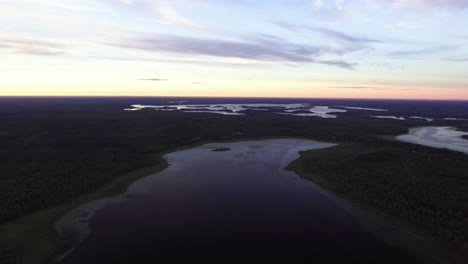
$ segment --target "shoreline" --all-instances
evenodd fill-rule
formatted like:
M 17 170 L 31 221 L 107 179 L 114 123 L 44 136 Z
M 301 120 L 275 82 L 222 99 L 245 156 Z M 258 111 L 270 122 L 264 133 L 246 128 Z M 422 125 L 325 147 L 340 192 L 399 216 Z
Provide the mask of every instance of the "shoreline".
M 92 192 L 83 194 L 57 206 L 43 209 L 24 215 L 4 223 L 0 225 L 0 260 L 12 261 L 10 263 L 38 264 L 36 263 L 49 263 L 60 254 L 60 248 L 63 246 L 55 227 L 56 222 L 70 211 L 91 202 L 105 198 L 109 198 L 117 196 L 125 192 L 131 184 L 141 178 L 160 172 L 170 165 L 162 158 L 166 154 L 182 150 L 194 148 L 209 143 L 224 143 L 254 140 L 264 140 L 273 139 L 290 138 L 314 140 L 306 137 L 295 137 L 242 137 L 225 140 L 207 140 L 195 141 L 191 144 L 170 149 L 161 153 L 151 154 L 149 156 L 158 158 L 161 162 L 152 166 L 139 168 L 124 174 L 115 176 L 112 180 Z
M 296 173 L 298 177 L 307 181 L 314 183 L 327 192 L 341 200 L 342 207 L 355 217 L 361 223 L 364 228 L 389 245 L 396 246 L 403 249 L 409 246 L 416 250 L 416 256 L 422 259 L 426 258 L 429 261 L 434 261 L 434 263 L 447 263 L 460 264 L 468 262 L 468 251 L 465 249 L 447 242 L 442 241 L 421 228 L 383 210 L 372 206 L 351 192 L 346 192 L 340 191 L 338 187 L 327 181 L 326 177 L 321 176 L 307 171 L 303 165 L 306 158 L 300 151 L 300 157 L 287 165 L 284 169 Z M 403 231 L 409 235 L 408 239 L 411 235 L 412 240 L 407 240 L 392 233 L 388 230 L 381 230 L 378 226 L 378 222 L 386 221 L 395 228 Z M 356 212 L 350 211 L 350 205 L 354 206 L 360 211 Z M 436 252 L 431 251 L 431 256 L 427 253 L 431 248 L 439 250 Z M 437 257 L 437 260 L 432 259 Z
M 396 136 L 395 139 L 399 141 L 404 142 L 432 147 L 433 148 L 446 149 L 463 153 L 468 154 L 468 149 L 465 142 L 468 136 L 468 132 L 465 132 L 453 126 L 420 126 L 416 127 L 410 128 L 408 133 Z M 446 139 L 446 142 L 442 142 L 437 138 L 437 134 L 441 134 L 442 133 L 451 133 L 451 136 Z
M 154 176 L 161 171 L 136 179 L 128 185 L 125 191 L 117 195 L 111 197 L 107 197 L 88 202 L 70 210 L 55 222 L 55 229 L 61 238 L 60 240 L 65 247 L 59 250 L 53 257 L 53 263 L 58 263 L 80 245 L 91 232 L 89 225 L 93 216 L 103 208 L 112 204 L 126 200 L 128 196 L 140 195 L 146 193 L 145 183 L 144 185 L 145 178 Z M 219 141 L 199 142 L 195 144 L 184 147 L 180 147 L 166 153 L 162 157 L 170 167 L 171 165 L 166 155 L 210 145 L 265 141 L 290 139 L 295 140 L 306 140 L 320 144 L 329 144 L 323 148 L 328 148 L 337 144 L 323 142 L 309 139 L 284 137 L 280 138 L 276 137 L 265 138 Z M 299 149 L 295 148 L 292 152 L 297 155 L 287 163 L 299 158 L 299 152 L 305 149 Z M 210 151 L 216 151 L 217 147 L 213 146 Z M 315 148 L 308 148 L 305 150 L 311 150 Z M 230 150 L 230 148 L 225 149 Z
M 441 263 L 449 263 L 458 264 L 465 263 L 466 258 L 460 254 L 456 252 L 454 248 L 447 244 L 444 244 L 428 234 L 421 229 L 381 210 L 368 205 L 351 194 L 344 194 L 336 191 L 332 185 L 326 183 L 325 178 L 314 175 L 314 180 L 308 177 L 304 177 L 303 172 L 299 172 L 291 169 L 294 163 L 299 163 L 302 156 L 301 152 L 306 151 L 314 151 L 314 149 L 307 150 L 296 151 L 297 157 L 285 164 L 282 169 L 294 172 L 298 178 L 301 178 L 318 186 L 322 192 L 327 193 L 335 198 L 343 209 L 353 216 L 354 219 L 368 232 L 372 234 L 377 238 L 390 246 L 406 251 L 410 254 L 428 263 L 436 264 Z M 88 219 L 103 206 L 126 198 L 119 195 L 109 198 L 112 200 L 101 199 L 93 203 L 83 204 L 82 212 L 79 207 L 73 209 L 74 213 L 64 223 L 65 226 L 72 227 L 78 227 L 78 232 L 84 232 L 84 236 L 87 236 L 86 230 L 80 229 L 79 226 Z M 235 142 L 278 139 L 290 139 L 287 137 L 280 138 L 276 137 L 269 138 L 251 138 L 235 140 L 219 141 L 203 141 L 192 145 L 176 148 L 166 153 L 172 153 L 201 146 L 208 144 L 218 144 Z M 85 212 L 87 213 L 85 221 L 79 221 L 79 218 L 73 218 Z M 75 248 L 64 253 L 63 258 Z M 129 185 L 139 181 L 145 177 L 141 177 Z M 382 227 L 390 224 L 390 228 L 383 229 Z M 81 222 L 77 226 L 73 222 Z M 82 241 L 78 241 L 76 246 Z
M 64 253 L 60 248 L 63 244 L 55 228 L 56 222 L 71 211 L 91 202 L 107 198 L 111 199 L 125 193 L 129 186 L 137 180 L 164 170 L 169 166 L 163 156 L 170 153 L 193 148 L 211 143 L 225 143 L 245 141 L 277 139 L 298 139 L 317 140 L 305 137 L 248 137 L 226 140 L 202 140 L 187 145 L 174 148 L 158 154 L 150 155 L 163 161 L 153 166 L 140 168 L 130 172 L 115 177 L 111 182 L 107 183 L 95 191 L 78 197 L 56 207 L 41 210 L 21 217 L 0 225 L 0 247 L 7 252 L 8 247 L 16 249 L 16 252 L 21 252 L 20 256 L 24 257 L 21 263 L 48 263 Z M 380 210 L 369 206 L 355 198 L 352 194 L 344 194 L 337 191 L 323 178 L 313 175 L 307 176 L 306 172 L 297 170 L 302 158 L 302 151 L 299 151 L 296 159 L 287 164 L 284 169 L 295 172 L 297 176 L 318 185 L 325 191 L 350 204 L 354 204 L 364 212 L 368 212 L 383 221 L 387 221 L 396 227 L 416 236 L 418 241 L 424 241 L 446 251 L 455 252 L 455 257 L 463 256 L 459 258 L 465 261 L 468 257 L 457 254 L 456 249 L 440 243 L 433 243 L 433 237 L 428 236 L 420 229 Z M 386 242 L 393 240 L 386 239 L 390 235 L 383 232 L 375 234 Z M 327 143 L 341 143 L 337 142 L 327 141 Z M 360 220 L 367 220 L 361 216 Z M 458 259 L 455 263 L 462 262 Z M 14 245 L 10 246 L 12 240 Z M 368 230 L 373 229 L 369 226 Z
M 11 255 L 12 263 L 48 263 L 55 254 L 61 243 L 58 234 L 54 228 L 55 222 L 69 211 L 84 204 L 100 199 L 117 195 L 125 191 L 129 184 L 142 177 L 161 171 L 168 166 L 164 161 L 153 166 L 140 168 L 122 175 L 116 176 L 113 180 L 97 189 L 96 191 L 79 196 L 56 207 L 44 209 L 25 215 L 0 225 L 0 247 L 4 252 L 2 257 L 8 259 Z

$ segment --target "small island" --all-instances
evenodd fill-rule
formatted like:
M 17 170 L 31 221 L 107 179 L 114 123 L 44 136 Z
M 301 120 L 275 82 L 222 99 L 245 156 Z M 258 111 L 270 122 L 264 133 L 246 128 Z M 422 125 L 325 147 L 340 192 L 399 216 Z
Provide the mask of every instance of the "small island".
M 462 139 L 468 140 L 468 135 L 464 135 L 463 134 Z
M 229 151 L 230 149 L 231 148 L 227 148 L 223 147 L 225 148 L 218 148 L 212 149 L 212 151 L 219 152 Z

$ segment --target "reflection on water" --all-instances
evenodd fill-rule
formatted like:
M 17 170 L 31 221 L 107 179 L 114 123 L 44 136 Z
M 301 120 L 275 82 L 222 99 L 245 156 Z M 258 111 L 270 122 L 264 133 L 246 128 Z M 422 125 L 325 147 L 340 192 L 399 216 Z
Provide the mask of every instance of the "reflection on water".
M 372 111 L 385 112 L 389 110 L 385 109 L 381 109 L 373 108 L 355 107 L 343 106 L 339 106 L 339 107 L 347 109 L 355 110 L 359 110 Z
M 428 146 L 438 148 L 446 148 L 452 150 L 468 153 L 468 140 L 460 138 L 464 135 L 468 135 L 468 132 L 458 131 L 451 127 L 420 127 L 418 128 L 411 129 L 409 133 L 405 135 L 398 136 L 397 139 L 401 141 L 409 142 Z
M 243 115 L 245 114 L 235 112 L 231 112 L 215 111 L 203 111 L 200 110 L 196 111 L 186 111 L 184 112 L 197 113 L 210 113 L 226 115 Z
M 292 115 L 297 116 L 312 116 L 326 118 L 336 118 L 336 115 L 332 115 L 329 113 L 340 113 L 347 112 L 347 110 L 341 109 L 334 109 L 327 106 L 316 106 L 312 107 L 308 104 L 269 104 L 257 103 L 255 104 L 219 104 L 197 105 L 141 105 L 137 104 L 132 106 L 132 108 L 126 108 L 125 111 L 136 111 L 148 108 L 160 111 L 177 110 L 194 113 L 208 113 L 228 115 L 245 115 L 244 111 L 248 110 L 261 111 L 266 111 L 271 110 L 278 114 Z M 375 110 L 377 109 L 363 108 L 358 109 L 371 110 Z M 294 113 L 296 112 L 302 112 L 300 113 Z
M 390 119 L 401 120 L 405 120 L 405 118 L 400 116 L 401 117 L 393 116 L 370 116 L 374 118 L 386 119 Z
M 265 103 L 227 104 L 182 104 L 188 101 L 167 101 L 172 104 L 150 105 L 145 105 L 137 104 L 131 105 L 131 108 L 125 108 L 124 111 L 137 111 L 145 109 L 152 109 L 158 111 L 176 111 L 196 113 L 207 113 L 227 115 L 238 116 L 246 115 L 250 111 L 270 111 L 276 114 L 309 117 L 334 118 L 338 117 L 336 113 L 371 111 L 378 112 L 388 112 L 388 115 L 370 115 L 371 118 L 388 119 L 400 120 L 415 119 L 424 120 L 430 122 L 435 120 L 456 121 L 467 121 L 468 119 L 448 117 L 444 118 L 413 116 L 409 115 L 399 116 L 392 115 L 391 111 L 387 109 L 372 108 L 353 106 L 349 106 L 337 105 L 333 107 L 327 106 L 315 106 L 308 103 L 299 103 L 287 104 L 275 103 L 271 104 Z
M 131 111 L 136 111 L 141 110 L 147 108 L 158 110 L 170 109 L 177 110 L 193 110 L 184 112 L 203 112 L 220 114 L 221 113 L 237 115 L 245 115 L 242 113 L 238 113 L 247 110 L 258 110 L 262 111 L 270 109 L 275 109 L 279 110 L 288 109 L 304 109 L 308 104 L 274 104 L 254 103 L 252 104 L 218 104 L 196 105 L 185 105 L 181 104 L 175 105 L 142 105 L 138 104 L 132 105 L 132 108 L 128 108 L 124 110 Z
M 443 120 L 452 121 L 468 121 L 468 119 L 460 118 L 443 118 Z
M 411 116 L 408 118 L 413 119 L 418 119 L 427 121 L 430 122 L 431 122 L 435 119 L 431 118 L 416 116 Z
M 207 144 L 196 148 L 170 153 L 165 156 L 170 164 L 169 168 L 161 172 L 141 179 L 132 184 L 127 192 L 117 197 L 84 205 L 70 212 L 57 223 L 57 228 L 63 239 L 84 238 L 83 233 L 88 236 L 69 254 L 63 259 L 62 263 L 156 263 L 171 258 L 171 263 L 188 258 L 193 261 L 202 259 L 218 263 L 235 260 L 246 262 L 254 259 L 262 262 L 287 258 L 288 263 L 296 263 L 306 259 L 313 263 L 431 263 L 427 259 L 421 260 L 413 256 L 417 250 L 405 244 L 411 242 L 419 246 L 424 245 L 423 241 L 387 223 L 382 219 L 330 194 L 311 182 L 301 179 L 292 172 L 283 170 L 284 166 L 298 157 L 298 151 L 329 147 L 334 144 L 323 143 L 299 139 L 277 139 L 269 140 Z M 382 238 L 390 236 L 382 234 L 389 234 L 397 238 L 390 241 Z M 217 148 L 230 148 L 223 152 L 213 152 Z M 83 227 L 90 223 L 91 231 Z M 422 255 L 431 255 L 425 250 Z
M 337 116 L 330 113 L 342 113 L 347 112 L 347 110 L 339 109 L 334 109 L 327 106 L 315 106 L 315 107 L 305 110 L 309 113 L 293 113 L 299 111 L 305 111 L 303 110 L 285 110 L 286 113 L 277 113 L 280 114 L 290 115 L 297 116 L 312 116 L 324 118 L 336 118 Z

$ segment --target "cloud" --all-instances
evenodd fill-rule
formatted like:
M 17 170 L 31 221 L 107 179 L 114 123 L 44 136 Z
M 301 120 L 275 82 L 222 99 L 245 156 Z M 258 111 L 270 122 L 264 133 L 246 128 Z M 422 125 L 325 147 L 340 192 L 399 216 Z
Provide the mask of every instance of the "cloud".
M 378 87 L 360 86 L 330 86 L 327 88 L 338 89 L 350 89 L 359 90 L 363 89 L 378 90 L 391 90 L 391 88 L 382 87 Z
M 321 0 L 311 0 L 313 6 L 317 9 L 335 9 L 342 10 L 344 7 L 345 1 L 343 0 L 329 0 L 325 1 Z
M 0 37 L 0 49 L 3 49 L 12 52 L 30 55 L 48 56 L 59 55 L 66 55 L 68 54 L 65 49 L 63 45 L 53 42 L 46 41 L 40 40 L 27 39 L 11 38 L 4 38 Z
M 137 80 L 150 81 L 168 81 L 168 79 L 156 78 L 142 78 L 144 79 L 139 79 Z
M 357 43 L 361 44 L 368 43 L 376 43 L 381 42 L 381 41 L 374 39 L 369 38 L 360 36 L 352 36 L 348 34 L 345 34 L 345 33 L 332 30 L 323 28 L 316 28 L 310 27 L 307 29 L 318 32 L 324 35 L 337 41 L 337 42 L 348 43 Z
M 317 8 L 321 8 L 323 5 L 323 0 L 313 0 L 313 5 Z
M 423 48 L 421 49 L 405 50 L 394 51 L 389 53 L 390 56 L 404 56 L 423 55 L 428 55 L 443 52 L 457 48 L 456 46 L 437 46 L 439 47 Z
M 103 0 L 106 2 L 114 6 L 118 6 L 122 8 L 122 9 L 133 10 L 139 13 L 154 15 L 155 16 L 165 23 L 170 24 L 179 25 L 193 29 L 198 30 L 203 30 L 204 26 L 181 14 L 174 6 L 178 4 L 185 6 L 192 4 L 200 4 L 198 0 L 197 3 L 191 3 L 187 1 L 175 0 L 170 1 L 166 0 L 156 0 L 158 1 L 150 0 Z
M 99 56 L 87 56 L 95 59 L 112 60 L 123 61 L 144 62 L 167 63 L 176 63 L 185 64 L 202 65 L 216 67 L 237 67 L 241 68 L 250 67 L 257 67 L 255 68 L 263 67 L 263 65 L 250 63 L 248 64 L 240 62 L 218 61 L 208 59 L 202 60 L 197 58 L 191 59 L 159 59 L 151 58 L 129 57 L 121 57 Z
M 337 8 L 339 9 L 343 9 L 343 6 L 344 0 L 334 0 L 334 2 Z
M 410 88 L 402 88 L 386 87 L 382 87 L 364 86 L 330 86 L 327 88 L 338 89 L 342 89 L 361 90 L 374 90 L 383 91 L 390 90 L 409 91 L 416 90 L 418 89 Z
M 381 0 L 381 2 L 390 3 L 395 6 L 398 7 L 408 7 L 428 9 L 441 8 L 457 8 L 461 9 L 468 8 L 468 0 Z
M 361 86 L 330 86 L 327 88 L 340 89 L 368 89 L 371 87 Z
M 455 58 L 447 58 L 448 61 L 459 62 L 468 62 L 468 57 L 459 57 Z
M 358 65 L 355 63 L 349 63 L 344 61 L 340 61 L 334 60 L 336 61 L 317 61 L 317 63 L 333 66 L 334 66 L 350 70 L 355 70 L 355 67 Z
M 343 45 L 347 45 L 351 44 L 358 45 L 362 47 L 367 44 L 375 43 L 379 43 L 383 41 L 375 39 L 362 36 L 355 36 L 341 32 L 325 28 L 317 27 L 313 27 L 305 25 L 294 25 L 287 23 L 277 21 L 273 23 L 283 28 L 296 32 L 307 32 L 318 33 L 323 35 Z
M 286 62 L 291 63 L 317 63 L 335 66 L 343 68 L 351 69 L 354 64 L 342 61 L 320 61 L 320 57 L 326 55 L 341 55 L 347 52 L 342 50 L 323 46 L 315 46 L 292 43 L 284 40 L 272 38 L 265 38 L 260 36 L 234 40 L 204 38 L 169 35 L 154 35 L 152 36 L 140 35 L 135 37 L 126 39 L 115 43 L 110 43 L 110 45 L 126 48 L 138 49 L 152 52 L 188 55 L 197 56 L 206 56 L 228 58 L 233 58 L 256 61 Z
M 166 4 L 162 4 L 158 5 L 153 5 L 152 9 L 153 13 L 157 15 L 161 18 L 168 23 L 181 25 L 194 29 L 199 30 L 203 30 L 204 28 L 205 27 L 200 24 L 195 22 L 181 15 L 168 5 Z

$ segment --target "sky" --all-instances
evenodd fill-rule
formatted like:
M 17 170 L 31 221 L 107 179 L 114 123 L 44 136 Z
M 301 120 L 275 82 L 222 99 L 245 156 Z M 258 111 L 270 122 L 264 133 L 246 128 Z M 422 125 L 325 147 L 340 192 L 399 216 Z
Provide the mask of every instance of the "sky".
M 452 99 L 468 100 L 468 0 L 230 0 L 2 0 L 0 7 L 0 96 L 192 96 L 259 97 L 353 98 Z

